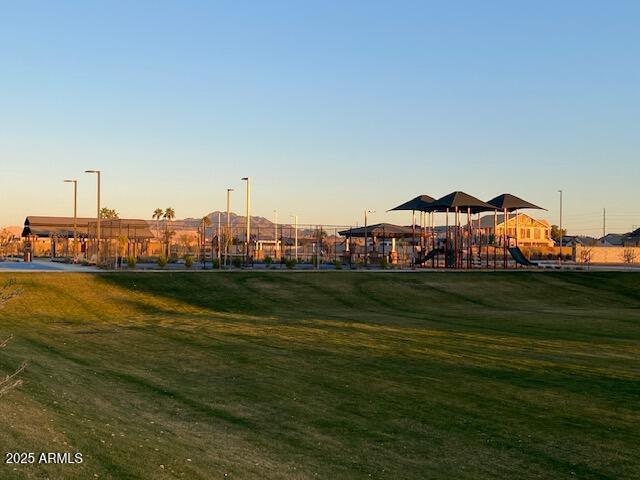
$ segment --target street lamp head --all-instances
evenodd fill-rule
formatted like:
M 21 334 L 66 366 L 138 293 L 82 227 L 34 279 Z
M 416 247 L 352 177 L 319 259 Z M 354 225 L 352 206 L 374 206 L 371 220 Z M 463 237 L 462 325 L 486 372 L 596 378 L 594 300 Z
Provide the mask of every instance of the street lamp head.
M 65 179 L 64 182 L 67 183 L 74 183 L 78 181 L 74 179 L 73 179 Z
M 249 179 L 249 177 L 244 177 L 242 178 L 241 179 L 241 180 L 246 181 L 250 180 Z
M 98 170 L 85 170 L 85 173 L 100 173 L 100 171 Z
M 232 188 L 227 188 L 227 192 L 231 192 L 235 190 Z

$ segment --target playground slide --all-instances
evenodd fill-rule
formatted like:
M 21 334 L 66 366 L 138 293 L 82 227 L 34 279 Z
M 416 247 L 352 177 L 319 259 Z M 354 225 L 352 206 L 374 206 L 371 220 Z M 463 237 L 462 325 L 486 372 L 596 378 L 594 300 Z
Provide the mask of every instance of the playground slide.
M 511 247 L 507 249 L 511 255 L 516 263 L 526 266 L 538 266 L 538 264 L 527 259 L 519 247 Z
M 428 252 L 424 257 L 418 258 L 416 260 L 416 264 L 421 264 L 433 258 L 437 255 L 442 254 L 444 253 L 444 249 L 440 248 L 436 248 Z

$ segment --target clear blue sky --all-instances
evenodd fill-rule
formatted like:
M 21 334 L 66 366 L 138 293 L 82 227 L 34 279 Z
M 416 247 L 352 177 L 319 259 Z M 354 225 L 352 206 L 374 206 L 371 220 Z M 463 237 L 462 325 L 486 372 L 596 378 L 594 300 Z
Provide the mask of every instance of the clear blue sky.
M 626 231 L 640 222 L 639 190 L 640 168 L 640 1 L 564 1 L 560 2 L 478 1 L 461 2 L 349 1 L 213 1 L 3 2 L 0 18 L 0 224 L 21 224 L 26 214 L 70 214 L 71 191 L 62 178 L 80 178 L 80 215 L 93 214 L 94 178 L 81 173 L 86 167 L 103 169 L 103 203 L 127 216 L 148 218 L 154 208 L 172 206 L 180 218 L 225 208 L 225 188 L 235 186 L 234 211 L 244 210 L 242 175 L 254 178 L 253 213 L 269 217 L 298 212 L 301 223 L 361 223 L 364 208 L 376 210 L 371 220 L 408 223 L 409 214 L 383 212 L 417 194 L 443 195 L 456 188 L 486 199 L 507 190 L 550 209 L 545 218 L 557 222 L 558 188 L 565 190 L 565 224 L 576 233 L 599 233 L 602 207 L 608 209 L 610 230 Z

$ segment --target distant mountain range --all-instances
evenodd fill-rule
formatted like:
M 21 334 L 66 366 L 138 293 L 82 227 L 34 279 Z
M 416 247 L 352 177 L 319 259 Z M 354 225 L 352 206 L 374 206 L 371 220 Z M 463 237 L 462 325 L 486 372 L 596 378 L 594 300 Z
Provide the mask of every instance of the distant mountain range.
M 275 225 L 273 221 L 261 216 L 251 216 L 251 228 L 254 233 L 261 230 L 266 232 L 273 231 Z M 214 211 L 206 215 L 211 222 L 211 226 L 207 228 L 207 232 L 212 231 L 217 228 L 219 217 L 222 227 L 226 226 L 226 211 Z M 246 216 L 239 215 L 230 211 L 230 224 L 232 228 L 244 228 L 246 224 Z M 182 222 L 192 228 L 197 228 L 201 226 L 202 218 L 185 218 Z M 299 235 L 314 235 L 315 228 L 308 228 L 308 225 L 305 225 L 306 228 L 299 227 Z M 285 223 L 278 223 L 278 228 L 293 228 L 294 225 L 289 222 Z
M 12 234 L 19 237 L 22 233 L 23 227 L 17 226 L 9 226 L 5 227 L 0 227 L 0 230 L 5 230 L 11 234 Z
M 264 217 L 258 216 L 251 216 L 251 228 L 273 228 L 274 224 L 272 221 Z M 212 225 L 218 225 L 218 217 L 222 225 L 226 225 L 226 211 L 214 211 L 206 215 L 210 220 Z M 230 223 L 232 227 L 242 227 L 246 225 L 246 216 L 239 215 L 230 211 L 229 218 L 230 216 Z M 196 227 L 201 224 L 202 218 L 185 218 L 183 222 Z

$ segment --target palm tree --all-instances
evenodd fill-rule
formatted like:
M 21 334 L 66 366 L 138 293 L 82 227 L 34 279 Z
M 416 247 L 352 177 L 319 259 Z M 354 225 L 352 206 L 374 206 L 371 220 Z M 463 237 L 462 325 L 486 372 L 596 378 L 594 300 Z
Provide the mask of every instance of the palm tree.
M 163 209 L 159 208 L 157 208 L 153 211 L 152 218 L 154 221 L 155 219 L 156 233 L 156 234 L 158 238 L 160 237 L 159 222 L 162 217 L 164 213 Z
M 106 208 L 108 207 L 104 207 L 100 209 L 100 218 L 105 219 L 115 219 L 119 218 L 119 216 L 118 212 L 114 209 Z
M 163 217 L 171 221 L 172 220 L 175 218 L 175 212 L 173 208 L 169 207 L 167 207 L 163 215 Z
M 163 218 L 167 221 L 172 221 L 175 217 L 175 212 L 173 208 L 167 207 L 163 214 Z M 165 233 L 167 244 L 167 258 L 169 258 L 170 252 L 170 242 L 171 236 L 174 232 L 169 233 L 168 229 L 168 225 L 169 224 L 165 223 Z
M 159 225 L 160 219 L 161 219 L 164 212 L 162 208 L 157 208 L 153 211 L 152 218 L 154 221 L 155 219 L 155 223 L 156 237 L 160 240 L 161 240 L 160 229 Z

